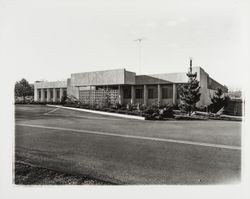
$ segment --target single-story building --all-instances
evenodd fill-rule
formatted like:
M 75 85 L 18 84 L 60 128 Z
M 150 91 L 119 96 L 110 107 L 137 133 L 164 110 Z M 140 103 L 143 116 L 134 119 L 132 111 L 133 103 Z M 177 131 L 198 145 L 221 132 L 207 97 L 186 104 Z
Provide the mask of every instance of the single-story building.
M 166 104 L 179 104 L 178 87 L 179 85 L 187 83 L 188 78 L 185 72 L 179 73 L 169 73 L 149 75 L 136 75 L 136 73 L 122 69 L 117 69 L 113 70 L 109 70 L 92 72 L 74 73 L 65 81 L 57 81 L 53 82 L 41 81 L 34 82 L 34 100 L 42 102 L 52 102 L 60 101 L 63 95 L 71 96 L 85 103 L 97 103 L 102 100 L 106 92 L 109 92 L 111 102 L 122 104 L 129 104 L 127 103 L 135 104 L 139 103 L 147 105 Z M 197 106 L 202 106 L 210 104 L 212 100 L 210 100 L 217 88 L 221 88 L 225 94 L 228 92 L 227 87 L 222 85 L 210 77 L 202 67 L 193 67 L 192 71 L 197 73 L 197 80 L 199 81 L 201 89 L 200 90 L 201 95 L 200 100 L 197 104 Z

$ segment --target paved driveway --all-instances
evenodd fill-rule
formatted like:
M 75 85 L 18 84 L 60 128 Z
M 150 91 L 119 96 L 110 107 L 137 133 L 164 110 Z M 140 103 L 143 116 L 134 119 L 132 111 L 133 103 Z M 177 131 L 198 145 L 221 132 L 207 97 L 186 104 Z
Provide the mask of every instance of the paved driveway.
M 53 169 L 76 174 L 80 173 L 95 178 L 120 184 L 205 184 L 234 183 L 240 181 L 241 161 L 241 122 L 217 121 L 141 121 L 111 117 L 94 114 L 37 105 L 16 105 L 16 121 L 15 152 L 17 160 L 26 162 Z

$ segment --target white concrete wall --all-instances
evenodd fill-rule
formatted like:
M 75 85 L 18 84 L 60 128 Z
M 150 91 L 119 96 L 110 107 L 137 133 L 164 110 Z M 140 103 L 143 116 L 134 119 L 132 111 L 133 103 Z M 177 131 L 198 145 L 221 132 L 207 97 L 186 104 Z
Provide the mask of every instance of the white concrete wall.
M 129 104 L 131 103 L 131 99 L 126 99 L 128 98 L 124 99 L 123 100 L 123 104 L 126 104 L 124 105 Z
M 134 84 L 135 82 L 135 73 L 127 71 L 124 69 L 117 69 L 115 70 L 109 70 L 103 71 L 91 72 L 79 73 L 71 74 L 71 86 L 77 86 L 96 85 L 111 85 Z
M 209 73 L 206 73 L 204 69 L 200 67 L 194 67 L 193 70 L 195 72 L 197 72 L 197 79 L 200 83 L 200 91 L 201 95 L 200 100 L 197 104 L 198 108 L 200 106 L 209 106 L 207 105 L 211 104 L 211 98 L 216 91 L 219 86 L 220 87 L 224 87 L 222 85 L 217 82 L 216 83 L 216 84 L 218 87 L 214 87 L 214 89 L 210 89 L 207 87 L 209 87 L 208 83 L 210 78 L 208 74 Z
M 150 106 L 154 106 L 158 105 L 158 98 L 154 98 L 152 99 L 148 99 L 147 101 L 147 105 Z
M 35 82 L 34 84 L 34 88 L 38 89 L 39 88 L 67 88 L 67 81 L 54 81 L 52 82 L 43 81 L 39 82 Z
M 137 104 L 138 103 L 143 104 L 144 103 L 144 99 L 143 98 L 141 99 L 135 99 L 135 103 Z
M 134 85 L 135 83 L 135 79 L 136 73 L 128 71 L 125 70 L 125 75 L 124 73 L 125 77 L 125 81 L 124 84 L 129 84 Z
M 148 75 L 150 76 L 161 79 L 162 80 L 164 80 L 175 83 L 184 83 L 188 81 L 188 76 L 187 78 L 186 73 L 182 73 L 184 72 L 180 73 L 170 73 L 160 74 Z
M 72 96 L 78 99 L 79 99 L 79 87 L 77 87 L 71 86 L 71 79 L 68 79 L 67 82 L 67 94 L 68 96 Z
M 195 78 L 199 81 L 200 89 L 200 94 L 201 92 L 200 100 L 197 104 L 196 102 L 196 106 L 199 107 L 202 105 L 202 106 L 207 105 L 206 100 L 206 96 L 205 92 L 207 92 L 207 75 L 202 69 L 201 71 L 201 67 L 193 67 L 192 70 L 193 73 L 197 72 L 197 78 Z

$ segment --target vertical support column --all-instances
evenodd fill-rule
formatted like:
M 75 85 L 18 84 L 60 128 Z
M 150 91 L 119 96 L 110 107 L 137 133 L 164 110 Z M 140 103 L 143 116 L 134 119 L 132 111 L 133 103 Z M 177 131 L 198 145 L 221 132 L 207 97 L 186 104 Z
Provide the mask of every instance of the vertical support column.
M 119 104 L 122 105 L 123 103 L 123 89 L 121 85 L 118 85 L 118 92 L 119 100 Z
M 161 100 L 162 96 L 161 91 L 161 86 L 162 85 L 158 84 L 158 100 L 159 106 L 161 104 Z
M 34 88 L 34 101 L 38 101 L 38 89 L 36 88 Z
M 131 87 L 131 104 L 135 104 L 135 87 L 133 84 Z
M 41 102 L 44 102 L 45 101 L 45 97 L 44 90 L 45 89 L 41 88 Z
M 53 102 L 56 102 L 57 101 L 57 97 L 56 88 L 53 88 Z
M 63 88 L 60 88 L 60 96 L 59 94 L 60 98 L 59 100 L 60 102 L 63 96 Z
M 49 102 L 51 101 L 50 90 L 51 89 L 47 88 L 47 97 L 46 101 Z
M 176 104 L 177 102 L 177 95 L 176 88 L 176 84 L 173 84 L 173 104 Z
M 144 105 L 147 106 L 148 94 L 147 85 L 144 85 Z

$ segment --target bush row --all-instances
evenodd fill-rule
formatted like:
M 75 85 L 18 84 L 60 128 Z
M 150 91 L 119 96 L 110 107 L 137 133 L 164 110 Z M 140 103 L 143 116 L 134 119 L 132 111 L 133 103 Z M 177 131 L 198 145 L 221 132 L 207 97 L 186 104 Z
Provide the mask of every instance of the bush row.
M 124 105 L 117 104 L 109 106 L 94 104 L 96 105 L 84 104 L 78 101 L 63 100 L 62 102 L 48 102 L 50 103 L 44 102 L 25 101 L 21 101 L 14 103 L 17 104 L 30 104 L 47 105 L 45 104 L 62 105 L 68 107 L 81 108 L 95 110 L 108 112 L 115 113 L 131 115 L 142 116 L 146 118 L 144 119 L 151 120 L 163 120 L 169 118 L 173 118 L 174 116 L 174 111 L 173 113 L 174 106 L 168 105 L 163 105 L 159 107 L 155 106 L 149 107 L 139 104 L 133 105 L 132 104 Z
M 140 107 L 137 105 L 131 105 L 123 106 L 118 104 L 110 107 L 105 107 L 98 105 L 93 105 L 78 103 L 67 103 L 63 106 L 71 107 L 88 109 L 102 111 L 114 113 L 142 116 L 146 118 L 144 119 L 151 120 L 162 120 L 168 118 L 173 118 L 174 116 L 173 110 L 173 106 L 167 105 L 159 107 L 148 107 L 144 106 Z
M 31 104 L 38 105 L 44 105 L 49 104 L 58 105 L 62 105 L 62 103 L 60 102 L 52 102 L 46 103 L 48 102 L 42 102 L 28 101 L 19 101 L 17 102 L 16 100 L 15 104 L 29 104 L 33 105 Z

